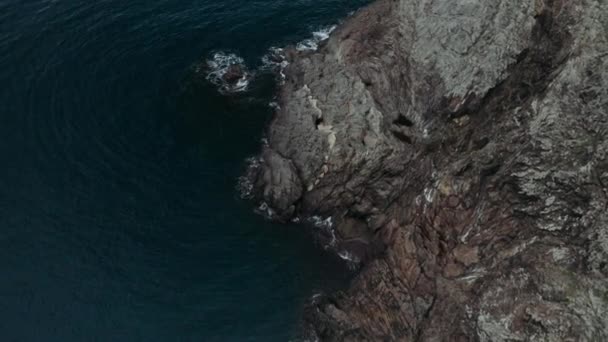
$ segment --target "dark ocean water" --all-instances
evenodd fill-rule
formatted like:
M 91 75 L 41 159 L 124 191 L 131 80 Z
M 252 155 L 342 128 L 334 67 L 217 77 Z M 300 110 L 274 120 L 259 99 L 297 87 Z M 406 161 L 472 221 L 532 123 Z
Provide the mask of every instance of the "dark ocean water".
M 255 153 L 272 111 L 267 106 L 273 91 L 272 77 L 261 78 L 248 93 L 224 97 L 191 68 L 219 50 L 237 53 L 254 69 L 269 47 L 298 42 L 319 27 L 333 23 L 363 4 L 365 0 L 100 0 L 0 0 L 0 306 L 0 341 L 284 341 L 295 337 L 303 304 L 316 292 L 343 286 L 348 275 L 341 264 L 314 245 L 304 228 L 275 225 L 252 213 L 251 204 L 240 200 L 234 188 L 245 158 Z

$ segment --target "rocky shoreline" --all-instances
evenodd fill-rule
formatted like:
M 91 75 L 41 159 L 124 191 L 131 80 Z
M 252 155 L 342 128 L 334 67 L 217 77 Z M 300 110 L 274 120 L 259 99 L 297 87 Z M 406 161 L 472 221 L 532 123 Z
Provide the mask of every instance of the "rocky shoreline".
M 319 340 L 375 341 L 380 340 L 419 341 L 608 341 L 608 140 L 608 3 L 598 0 L 468 0 L 377 0 L 342 23 L 316 51 L 286 50 L 285 80 L 278 97 L 278 109 L 270 126 L 258 169 L 250 170 L 255 200 L 266 203 L 280 221 L 313 214 L 331 218 L 339 247 L 364 265 L 349 289 L 317 301 L 308 309 L 307 320 Z

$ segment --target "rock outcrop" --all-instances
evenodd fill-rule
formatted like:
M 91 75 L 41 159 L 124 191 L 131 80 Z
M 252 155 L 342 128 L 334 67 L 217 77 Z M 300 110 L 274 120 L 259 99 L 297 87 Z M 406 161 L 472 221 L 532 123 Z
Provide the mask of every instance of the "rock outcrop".
M 372 341 L 608 341 L 608 2 L 597 0 L 378 0 L 347 19 L 317 51 L 289 52 L 290 65 L 284 70 L 286 78 L 279 95 L 279 108 L 270 127 L 255 185 L 257 198 L 270 205 L 281 220 L 300 215 L 332 216 L 340 248 L 354 253 L 363 266 L 350 289 L 318 301 L 308 308 L 307 321 L 321 340 Z

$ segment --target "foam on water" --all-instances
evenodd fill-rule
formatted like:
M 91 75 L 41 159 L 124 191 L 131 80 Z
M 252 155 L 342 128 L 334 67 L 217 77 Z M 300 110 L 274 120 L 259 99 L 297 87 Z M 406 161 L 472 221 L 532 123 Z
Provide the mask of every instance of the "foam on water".
M 347 251 L 342 251 L 337 253 L 339 257 L 343 260 L 348 268 L 352 271 L 356 271 L 361 265 L 361 260 L 357 257 Z
M 315 215 L 308 218 L 307 217 L 307 221 L 315 227 L 320 229 L 327 235 L 329 236 L 327 243 L 324 246 L 325 250 L 336 246 L 337 240 L 335 233 L 333 219 L 331 216 L 324 218 Z
M 197 73 L 204 71 L 208 81 L 216 86 L 221 93 L 235 93 L 247 91 L 251 81 L 255 75 L 255 72 L 249 71 L 246 66 L 243 58 L 234 53 L 220 51 L 214 53 L 206 62 L 204 66 L 194 66 Z M 261 65 L 258 71 L 275 72 L 279 75 L 279 82 L 283 83 L 286 77 L 284 70 L 289 64 L 285 56 L 284 49 L 276 47 L 271 47 L 265 55 L 261 57 Z M 328 39 L 330 35 L 335 29 L 337 25 L 332 25 L 320 28 L 312 33 L 312 37 L 297 43 L 296 48 L 299 51 L 314 51 L 318 49 L 320 43 Z M 236 81 L 229 81 L 226 76 L 234 66 L 242 72 L 242 76 Z
M 311 230 L 291 224 L 277 226 L 251 213 L 253 205 L 236 198 L 235 184 L 245 167 L 243 160 L 259 151 L 259 140 L 273 109 L 266 107 L 273 99 L 280 73 L 262 71 L 260 60 L 270 46 L 293 45 L 312 34 L 310 28 L 338 21 L 349 10 L 363 5 L 367 0 L 307 2 L 219 0 L 99 1 L 4 0 L 0 6 L 3 26 L 0 41 L 0 78 L 9 82 L 0 94 L 3 103 L 0 163 L 11 167 L 0 169 L 4 201 L 0 208 L 0 267 L 2 271 L 1 300 L 2 341 L 195 341 L 287 341 L 299 335 L 305 301 L 312 293 L 343 288 L 350 277 L 337 257 L 313 244 Z M 243 194 L 251 196 L 252 184 L 245 181 Z M 261 171 L 258 158 L 251 158 L 252 168 Z M 260 212 L 269 217 L 273 212 L 261 205 Z M 276 59 L 277 66 L 286 67 L 286 60 Z
M 277 68 L 283 68 L 289 64 L 285 59 L 284 53 L 284 49 L 276 47 L 270 47 L 265 55 L 261 57 L 262 63 L 262 69 L 270 70 L 274 70 Z
M 332 25 L 330 26 L 323 27 L 318 30 L 313 32 L 312 37 L 308 39 L 302 41 L 296 45 L 296 49 L 300 51 L 314 51 L 318 49 L 320 43 L 328 39 L 331 33 L 336 29 L 336 25 Z
M 317 228 L 330 229 L 333 227 L 333 221 L 331 216 L 324 218 L 314 215 L 316 216 L 312 216 L 307 220 L 311 223 Z
M 360 263 L 360 259 L 348 251 L 346 250 L 342 250 L 337 253 L 340 258 L 350 263 L 356 264 Z
M 290 64 L 286 59 L 284 52 L 284 49 L 276 47 L 271 47 L 265 55 L 261 57 L 262 63 L 261 70 L 273 72 L 277 73 L 279 76 L 279 81 L 281 85 L 285 80 L 286 76 L 284 73 L 284 69 Z
M 275 215 L 275 211 L 265 202 L 261 202 L 259 206 L 255 209 L 255 212 L 263 216 L 268 219 L 272 219 Z
M 211 83 L 217 86 L 219 91 L 223 93 L 230 93 L 243 92 L 247 90 L 253 74 L 247 70 L 243 58 L 233 53 L 219 52 L 213 54 L 212 58 L 206 61 L 207 72 L 206 79 Z M 225 77 L 231 68 L 237 66 L 242 72 L 242 76 L 235 82 L 228 82 Z
M 262 160 L 258 157 L 251 157 L 246 159 L 246 170 L 244 174 L 238 178 L 237 186 L 237 190 L 240 195 L 241 199 L 250 199 L 253 197 L 254 183 L 254 176 L 257 172 L 261 165 Z

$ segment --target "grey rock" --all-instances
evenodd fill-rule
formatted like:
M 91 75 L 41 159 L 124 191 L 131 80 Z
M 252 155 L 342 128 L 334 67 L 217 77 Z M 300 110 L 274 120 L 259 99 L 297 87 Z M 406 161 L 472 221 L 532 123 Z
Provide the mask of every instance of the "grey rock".
M 608 2 L 599 0 L 378 0 L 351 16 L 318 51 L 299 52 L 292 49 L 285 54 L 290 61 L 280 93 L 280 107 L 268 131 L 269 143 L 256 181 L 257 199 L 268 202 L 283 219 L 296 215 L 333 215 L 340 246 L 353 246 L 364 265 L 349 289 L 323 302 L 311 304 L 305 319 L 321 340 L 369 341 L 380 340 L 461 341 L 608 341 L 608 139 Z
M 296 168 L 290 160 L 283 157 L 273 150 L 266 148 L 262 155 L 262 167 L 258 174 L 258 181 L 257 185 L 262 188 L 263 197 L 272 208 L 280 214 L 280 217 L 285 217 L 293 214 L 293 205 L 302 195 L 302 185 L 298 176 Z

